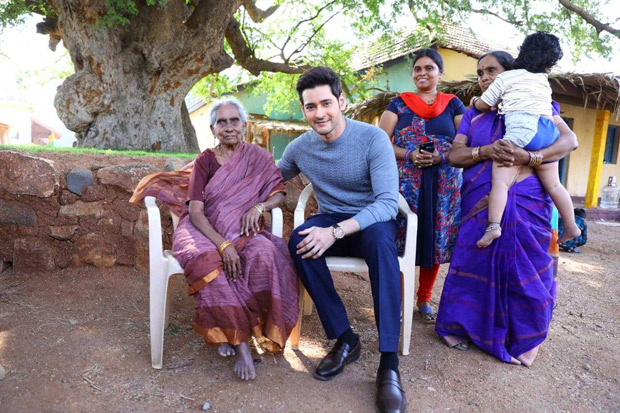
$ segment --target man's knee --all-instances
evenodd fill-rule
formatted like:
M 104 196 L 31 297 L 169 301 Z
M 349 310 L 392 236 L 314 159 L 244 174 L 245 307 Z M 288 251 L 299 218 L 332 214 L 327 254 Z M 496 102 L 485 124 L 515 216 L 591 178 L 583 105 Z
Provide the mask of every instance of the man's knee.
M 384 249 L 388 252 L 392 251 L 396 252 L 396 223 L 393 221 L 388 221 L 386 222 L 379 222 L 369 226 L 363 230 L 362 239 L 365 248 L 377 248 Z

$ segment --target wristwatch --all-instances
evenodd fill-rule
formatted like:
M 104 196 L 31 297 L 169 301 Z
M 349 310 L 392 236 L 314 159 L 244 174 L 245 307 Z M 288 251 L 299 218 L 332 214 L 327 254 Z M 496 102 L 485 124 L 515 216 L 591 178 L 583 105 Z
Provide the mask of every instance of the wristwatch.
M 336 224 L 332 226 L 332 234 L 336 240 L 340 240 L 340 239 L 344 238 L 345 234 L 344 230 L 337 224 Z

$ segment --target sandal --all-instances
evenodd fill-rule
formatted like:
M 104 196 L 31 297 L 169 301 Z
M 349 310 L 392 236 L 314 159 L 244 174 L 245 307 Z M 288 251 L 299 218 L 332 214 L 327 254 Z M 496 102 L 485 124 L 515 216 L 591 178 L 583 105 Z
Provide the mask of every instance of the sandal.
M 422 322 L 426 324 L 435 324 L 436 320 L 436 314 L 432 306 L 425 306 L 421 307 L 418 307 L 420 314 L 422 318 Z

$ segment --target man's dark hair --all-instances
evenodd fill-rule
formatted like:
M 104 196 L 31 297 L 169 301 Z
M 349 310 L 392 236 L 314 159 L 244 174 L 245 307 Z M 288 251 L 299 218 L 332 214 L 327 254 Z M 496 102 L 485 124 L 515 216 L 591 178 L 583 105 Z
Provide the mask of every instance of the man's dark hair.
M 338 99 L 342 93 L 342 88 L 339 76 L 331 69 L 327 67 L 315 67 L 304 72 L 298 80 L 296 87 L 301 103 L 303 104 L 302 92 L 307 89 L 312 89 L 318 86 L 328 85 L 330 88 L 333 95 Z
M 413 68 L 418 60 L 423 57 L 429 57 L 437 65 L 440 72 L 443 73 L 444 62 L 440 54 L 435 49 L 429 48 L 427 49 L 422 49 L 416 52 L 413 59 L 412 66 Z
M 563 54 L 558 37 L 547 32 L 539 31 L 529 35 L 525 38 L 523 43 L 520 47 L 520 52 L 513 65 L 513 69 L 524 69 L 532 73 L 545 73 L 554 66 L 563 56 Z
M 514 57 L 507 52 L 503 51 L 491 51 L 481 56 L 478 60 L 478 62 L 487 57 L 487 56 L 491 56 L 495 57 L 497 61 L 504 70 L 509 70 L 513 69 L 514 61 Z

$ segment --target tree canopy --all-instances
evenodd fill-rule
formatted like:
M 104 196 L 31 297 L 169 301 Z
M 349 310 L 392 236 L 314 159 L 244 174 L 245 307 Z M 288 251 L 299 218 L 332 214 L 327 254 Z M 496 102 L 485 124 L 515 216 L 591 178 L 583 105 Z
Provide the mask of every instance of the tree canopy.
M 370 93 L 365 87 L 373 73 L 355 73 L 351 67 L 352 48 L 336 30 L 325 30 L 337 20 L 346 22 L 340 33 L 349 31 L 359 38 L 381 37 L 388 43 L 395 28 L 392 23 L 399 16 L 410 16 L 417 27 L 440 33 L 445 22 L 466 26 L 473 13 L 510 23 L 525 34 L 539 29 L 554 32 L 565 39 L 576 56 L 580 54 L 610 56 L 613 44 L 620 41 L 619 21 L 607 21 L 613 0 L 475 0 L 274 0 L 267 8 L 260 8 L 254 0 L 92 0 L 87 2 L 67 0 L 16 0 L 0 4 L 0 26 L 19 24 L 26 14 L 35 13 L 44 17 L 36 31 L 50 36 L 49 45 L 53 51 L 62 40 L 69 51 L 77 72 L 60 89 L 56 104 L 59 115 L 68 127 L 77 132 L 80 144 L 89 146 L 116 147 L 125 145 L 139 149 L 167 149 L 190 150 L 193 128 L 187 126 L 187 110 L 180 101 L 191 88 L 204 96 L 214 96 L 228 91 L 240 81 L 252 81 L 256 90 L 268 92 L 267 111 L 285 110 L 295 96 L 293 87 L 296 77 L 308 67 L 320 64 L 332 66 L 342 74 L 348 96 L 365 97 Z M 142 122 L 160 125 L 156 130 L 114 119 L 145 109 L 152 112 L 142 114 Z M 186 142 L 167 146 L 171 136 L 183 135 Z M 134 100 L 121 94 L 128 90 L 137 92 Z M 90 91 L 77 99 L 73 95 L 81 90 Z M 132 135 L 118 138 L 119 133 Z

